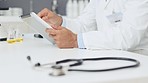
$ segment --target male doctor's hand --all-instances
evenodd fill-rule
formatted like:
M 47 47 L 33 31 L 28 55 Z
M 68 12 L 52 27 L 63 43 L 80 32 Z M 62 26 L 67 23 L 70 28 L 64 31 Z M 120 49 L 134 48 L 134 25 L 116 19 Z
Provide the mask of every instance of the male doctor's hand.
M 52 25 L 61 26 L 62 22 L 62 20 L 63 20 L 61 16 L 59 16 L 46 8 L 43 9 L 43 10 L 38 13 L 38 16 L 48 23 L 50 25 Z
M 77 48 L 78 47 L 77 40 L 77 34 L 75 34 L 69 30 L 63 27 L 59 26 L 53 26 L 52 25 L 53 29 L 46 29 L 46 32 L 50 35 L 52 36 L 55 41 L 56 45 L 60 48 Z

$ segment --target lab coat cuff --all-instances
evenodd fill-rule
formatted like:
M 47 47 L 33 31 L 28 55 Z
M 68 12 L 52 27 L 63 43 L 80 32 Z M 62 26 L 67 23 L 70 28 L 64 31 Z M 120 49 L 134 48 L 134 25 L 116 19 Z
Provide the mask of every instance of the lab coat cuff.
M 82 49 L 86 49 L 83 41 L 83 37 L 81 33 L 77 35 L 78 44 L 78 48 Z
M 65 27 L 66 27 L 66 21 L 64 16 L 62 16 L 62 25 L 60 26 Z

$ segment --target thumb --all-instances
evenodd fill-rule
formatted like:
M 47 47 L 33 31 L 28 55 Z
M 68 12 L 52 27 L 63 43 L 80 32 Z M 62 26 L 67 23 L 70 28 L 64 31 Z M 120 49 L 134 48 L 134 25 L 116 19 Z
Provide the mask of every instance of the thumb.
M 62 28 L 62 26 L 51 25 L 52 28 L 56 30 L 61 30 Z
M 57 29 L 55 28 L 59 27 L 53 24 L 50 24 L 53 29 Z
M 61 30 L 62 28 L 62 26 L 58 26 L 57 29 L 57 30 Z

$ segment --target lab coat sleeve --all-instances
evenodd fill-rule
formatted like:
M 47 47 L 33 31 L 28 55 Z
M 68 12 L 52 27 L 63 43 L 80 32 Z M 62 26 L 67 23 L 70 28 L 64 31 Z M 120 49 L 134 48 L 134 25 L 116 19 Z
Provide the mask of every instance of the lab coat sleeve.
M 96 27 L 95 10 L 96 12 L 95 7 L 96 6 L 93 6 L 96 0 L 91 0 L 90 2 L 81 13 L 81 15 L 74 19 L 70 19 L 70 18 L 63 17 L 65 24 L 64 22 L 65 26 L 63 27 L 65 27 L 77 34 L 80 33 L 90 31 L 96 30 L 97 25 Z
M 140 43 L 143 39 L 146 33 L 147 33 L 148 23 L 148 0 L 127 0 L 125 7 L 125 12 L 124 10 L 122 22 L 117 26 L 113 28 L 110 28 L 106 30 L 100 31 L 92 31 L 84 33 L 83 34 L 84 44 L 87 49 L 115 49 L 128 50 L 132 50 L 136 48 Z
M 85 49 L 85 46 L 83 41 L 83 37 L 81 33 L 77 35 L 78 48 L 83 49 Z

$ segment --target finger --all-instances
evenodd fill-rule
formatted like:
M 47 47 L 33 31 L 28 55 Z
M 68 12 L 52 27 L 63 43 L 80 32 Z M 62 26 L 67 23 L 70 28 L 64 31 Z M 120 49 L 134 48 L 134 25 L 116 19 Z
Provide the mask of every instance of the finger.
M 45 16 L 41 18 L 43 19 L 43 20 L 47 22 L 48 22 L 49 18 L 46 16 Z
M 57 41 L 57 39 L 56 35 L 51 35 L 49 36 L 53 36 L 51 37 L 55 40 L 53 41 Z
M 62 30 L 63 27 L 62 26 L 58 26 L 57 29 L 58 30 Z
M 51 29 L 46 29 L 46 32 L 50 35 L 56 36 L 55 35 L 57 34 L 55 30 Z
M 57 29 L 58 26 L 57 25 L 51 24 L 51 26 L 53 29 Z
M 52 28 L 56 30 L 62 30 L 62 26 L 60 26 L 52 25 Z
M 45 32 L 48 33 L 50 29 L 51 30 L 53 29 L 50 28 L 46 28 Z
M 54 29 L 49 28 L 46 28 L 45 32 L 49 33 L 49 32 Z
M 44 9 L 40 11 L 37 15 L 42 18 L 43 17 L 48 15 L 48 11 L 50 11 L 46 8 L 44 8 Z

